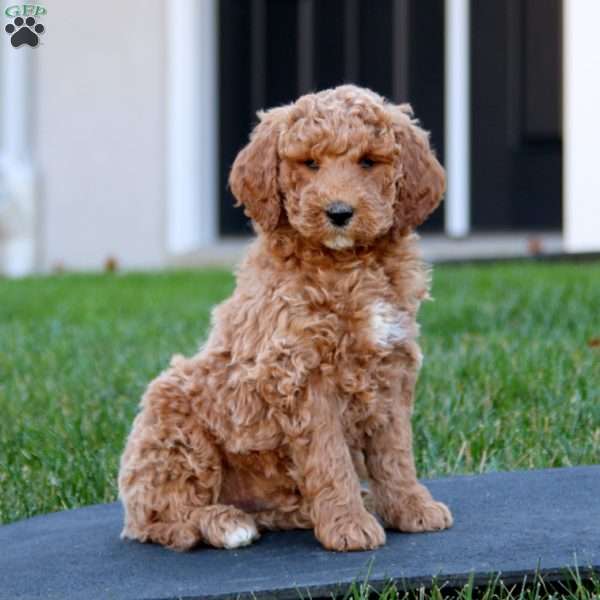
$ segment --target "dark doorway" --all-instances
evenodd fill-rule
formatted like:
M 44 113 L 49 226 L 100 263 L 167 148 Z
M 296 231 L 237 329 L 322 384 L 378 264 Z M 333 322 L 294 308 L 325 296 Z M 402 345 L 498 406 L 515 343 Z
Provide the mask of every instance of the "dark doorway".
M 222 0 L 219 4 L 220 52 L 220 211 L 220 234 L 225 235 L 247 234 L 251 231 L 242 210 L 234 208 L 234 200 L 227 188 L 227 175 L 236 154 L 247 141 L 250 129 L 256 123 L 256 110 L 292 101 L 300 94 L 349 82 L 369 87 L 396 102 L 409 101 L 425 127 L 432 132 L 432 143 L 443 161 L 444 63 L 444 0 Z M 438 210 L 424 227 L 439 230 L 443 225 L 443 210 Z
M 560 0 L 515 0 L 491 1 L 471 0 L 472 131 L 472 220 L 474 229 L 484 230 L 495 229 L 523 230 L 560 228 L 562 208 L 561 55 L 562 4 Z

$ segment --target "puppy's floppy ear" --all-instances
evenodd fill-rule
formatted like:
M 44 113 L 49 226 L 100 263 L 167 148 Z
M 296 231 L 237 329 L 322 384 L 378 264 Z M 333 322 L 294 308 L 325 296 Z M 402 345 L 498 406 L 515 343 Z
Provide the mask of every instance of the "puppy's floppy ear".
M 281 200 L 277 182 L 278 176 L 278 140 L 284 124 L 287 113 L 287 107 L 279 107 L 266 112 L 258 112 L 260 121 L 250 136 L 250 141 L 237 156 L 232 167 L 229 178 L 230 187 L 237 201 L 237 206 L 244 204 L 246 214 L 265 231 L 271 231 L 275 229 L 279 221 L 281 210 Z
M 407 104 L 397 105 L 388 105 L 392 118 L 394 132 L 398 153 L 400 175 L 397 181 L 397 191 L 395 217 L 395 224 L 402 231 L 408 231 L 423 223 L 439 204 L 445 191 L 445 173 L 430 146 L 428 133 L 421 128 L 413 117 L 412 108 Z

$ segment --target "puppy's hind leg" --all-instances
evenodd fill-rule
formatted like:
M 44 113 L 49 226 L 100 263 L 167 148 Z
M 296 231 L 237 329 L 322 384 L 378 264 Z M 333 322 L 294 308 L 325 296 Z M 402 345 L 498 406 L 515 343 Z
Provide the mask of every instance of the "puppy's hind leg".
M 222 477 L 222 461 L 220 451 L 188 409 L 189 403 L 184 396 L 181 375 L 172 370 L 166 372 L 151 384 L 143 402 L 144 408 L 136 419 L 121 461 L 119 480 L 120 495 L 125 508 L 125 524 L 122 537 L 159 543 L 175 550 L 187 550 L 202 542 L 218 547 L 231 548 L 247 545 L 258 537 L 256 524 L 252 516 L 232 506 L 218 503 Z
M 209 445 L 193 448 L 177 445 L 162 445 L 157 439 L 153 441 L 146 440 L 132 449 L 128 448 L 124 457 L 119 480 L 120 494 L 126 513 L 123 537 L 159 543 L 176 550 L 187 550 L 202 542 L 218 547 L 231 548 L 247 545 L 258 537 L 256 524 L 250 515 L 232 506 L 216 503 L 220 487 L 220 458 L 215 448 Z
M 147 524 L 143 536 L 132 536 L 144 541 L 149 541 L 161 544 L 178 551 L 186 551 L 203 542 L 218 548 L 233 549 L 249 545 L 259 537 L 256 524 L 250 515 L 232 506 L 215 504 L 191 510 L 184 520 L 177 522 L 159 522 Z M 131 537 L 124 529 L 123 537 Z

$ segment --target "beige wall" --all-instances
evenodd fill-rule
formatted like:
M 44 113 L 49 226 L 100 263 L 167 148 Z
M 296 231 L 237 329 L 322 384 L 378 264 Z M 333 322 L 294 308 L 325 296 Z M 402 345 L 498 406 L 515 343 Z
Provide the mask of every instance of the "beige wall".
M 44 271 L 59 266 L 77 269 L 100 269 L 108 257 L 115 257 L 123 268 L 145 268 L 164 265 L 165 125 L 165 48 L 164 5 L 161 0 L 105 0 L 101 3 L 90 3 L 73 0 L 47 0 L 43 44 L 36 49 L 35 95 L 36 117 L 35 163 L 40 177 L 40 266 Z

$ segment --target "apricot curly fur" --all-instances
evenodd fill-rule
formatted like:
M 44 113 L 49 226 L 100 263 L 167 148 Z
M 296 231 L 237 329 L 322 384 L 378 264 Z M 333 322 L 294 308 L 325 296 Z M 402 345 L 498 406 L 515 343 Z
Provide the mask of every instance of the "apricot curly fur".
M 237 273 L 237 286 L 232 296 L 214 309 L 211 334 L 193 358 L 174 357 L 169 368 L 150 384 L 144 396 L 120 463 L 119 488 L 126 515 L 123 536 L 185 550 L 203 542 L 220 548 L 250 544 L 263 529 L 312 528 L 325 548 L 339 551 L 372 549 L 385 543 L 385 531 L 371 511 L 375 511 L 387 526 L 405 531 L 428 531 L 451 526 L 451 513 L 417 481 L 412 451 L 411 416 L 415 384 L 421 363 L 416 316 L 420 304 L 428 295 L 429 273 L 420 259 L 413 230 L 439 205 L 444 189 L 444 173 L 408 105 L 394 106 L 371 91 L 348 85 L 301 97 L 297 102 L 262 113 L 248 145 L 239 153 L 230 175 L 231 190 L 253 220 L 258 235 Z M 342 201 L 354 209 L 350 222 L 343 227 L 332 224 L 324 211 L 332 201 Z M 361 476 L 370 480 L 369 495 L 360 489 Z

